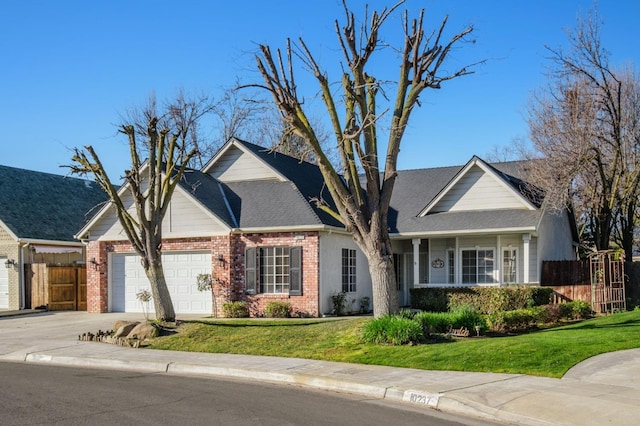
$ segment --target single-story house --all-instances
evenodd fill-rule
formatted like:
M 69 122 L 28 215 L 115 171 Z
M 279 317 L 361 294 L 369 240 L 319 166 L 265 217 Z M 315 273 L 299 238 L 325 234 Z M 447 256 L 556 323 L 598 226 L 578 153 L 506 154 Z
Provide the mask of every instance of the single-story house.
M 58 175 L 4 166 L 0 166 L 0 310 L 11 310 L 22 309 L 30 300 L 25 291 L 25 265 L 33 263 L 63 263 L 84 262 L 85 256 L 84 245 L 74 237 L 75 232 L 87 222 L 105 201 L 106 195 L 96 182 Z
M 289 301 L 298 315 L 318 316 L 332 311 L 331 295 L 345 291 L 351 308 L 358 309 L 360 300 L 372 294 L 366 258 L 340 223 L 314 205 L 313 198 L 331 199 L 317 166 L 232 137 L 201 170 L 188 170 L 175 192 L 163 224 L 163 264 L 176 313 L 211 313 L 211 293 L 198 292 L 196 282 L 198 274 L 211 274 L 216 290 L 217 309 L 227 300 L 247 300 L 254 315 L 260 315 L 269 301 Z M 533 284 L 538 283 L 542 260 L 576 259 L 577 234 L 571 212 L 556 214 L 545 211 L 538 193 L 524 183 L 526 162 L 489 163 L 475 157 L 462 166 L 400 171 L 392 198 L 389 225 L 394 248 L 401 305 L 408 305 L 410 288 L 428 286 L 494 286 L 512 283 Z M 87 260 L 96 268 L 88 268 L 88 312 L 143 311 L 135 293 L 149 286 L 139 261 L 117 220 L 113 207 L 106 205 L 76 235 L 87 244 Z M 122 187 L 125 203 L 131 203 Z

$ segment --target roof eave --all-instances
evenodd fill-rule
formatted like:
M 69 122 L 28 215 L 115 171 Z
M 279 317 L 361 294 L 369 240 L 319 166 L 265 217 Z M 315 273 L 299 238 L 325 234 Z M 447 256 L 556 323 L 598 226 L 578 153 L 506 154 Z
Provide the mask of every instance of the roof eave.
M 481 235 L 493 234 L 520 233 L 531 233 L 535 234 L 537 231 L 537 226 L 530 226 L 516 227 L 494 228 L 468 229 L 462 230 L 453 230 L 431 231 L 421 232 L 417 231 L 413 232 L 408 232 L 390 233 L 390 237 L 393 239 L 421 237 L 449 237 L 462 236 L 483 234 Z
M 291 226 L 256 227 L 243 227 L 230 229 L 232 234 L 244 234 L 263 233 L 286 232 L 307 232 L 316 231 L 323 232 L 321 231 L 340 233 L 349 233 L 343 228 L 327 225 L 293 225 Z

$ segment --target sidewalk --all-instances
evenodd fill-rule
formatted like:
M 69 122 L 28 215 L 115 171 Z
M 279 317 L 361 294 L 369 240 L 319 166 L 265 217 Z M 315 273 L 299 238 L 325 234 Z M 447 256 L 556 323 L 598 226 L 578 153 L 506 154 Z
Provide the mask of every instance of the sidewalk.
M 344 392 L 431 408 L 447 412 L 511 424 L 534 425 L 636 425 L 640 418 L 640 349 L 605 354 L 588 360 L 575 367 L 562 379 L 543 378 L 524 375 L 431 371 L 287 358 L 217 354 L 208 354 L 126 348 L 109 344 L 77 341 L 78 335 L 88 331 L 107 330 L 115 320 L 125 319 L 140 320 L 140 314 L 88 314 L 84 312 L 47 312 L 13 317 L 0 317 L 0 361 L 27 362 L 84 367 L 124 369 L 144 372 L 248 379 L 284 383 L 333 391 Z

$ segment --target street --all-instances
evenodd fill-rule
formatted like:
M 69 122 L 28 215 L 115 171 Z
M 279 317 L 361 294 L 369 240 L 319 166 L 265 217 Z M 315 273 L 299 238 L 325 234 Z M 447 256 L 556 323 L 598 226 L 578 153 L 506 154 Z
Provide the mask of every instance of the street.
M 2 382 L 0 389 L 0 417 L 3 426 L 14 425 L 52 424 L 61 425 L 170 425 L 174 424 L 189 425 L 372 425 L 380 424 L 409 425 L 423 424 L 432 425 L 480 425 L 489 423 L 447 415 L 434 411 L 369 399 L 358 396 L 315 391 L 296 387 L 247 382 L 109 370 L 99 370 L 0 362 L 0 375 Z

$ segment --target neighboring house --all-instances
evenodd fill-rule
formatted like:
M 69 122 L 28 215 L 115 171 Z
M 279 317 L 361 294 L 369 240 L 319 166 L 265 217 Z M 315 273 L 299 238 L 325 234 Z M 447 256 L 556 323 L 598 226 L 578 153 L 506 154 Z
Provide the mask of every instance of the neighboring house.
M 105 194 L 95 182 L 80 179 L 4 166 L 0 166 L 0 309 L 22 309 L 30 301 L 25 291 L 25 264 L 36 263 L 63 263 L 84 262 L 85 256 L 83 244 L 74 238 L 74 234 L 94 213 L 90 211 L 100 206 L 106 199 Z
M 340 223 L 316 206 L 313 198 L 332 202 L 317 166 L 232 138 L 201 171 L 189 170 L 175 192 L 163 226 L 163 264 L 176 313 L 211 313 L 211 293 L 197 291 L 196 279 L 199 274 L 212 274 L 218 309 L 227 300 L 248 300 L 254 315 L 260 315 L 269 301 L 289 301 L 298 315 L 318 316 L 332 311 L 331 295 L 343 291 L 348 294 L 349 308 L 358 309 L 361 297 L 371 297 L 372 293 L 366 258 Z M 409 304 L 409 288 L 424 286 L 498 285 L 510 283 L 528 284 L 538 282 L 542 260 L 574 259 L 577 241 L 574 223 L 567 211 L 556 215 L 543 211 L 539 198 L 518 177 L 526 164 L 515 162 L 490 165 L 475 156 L 464 166 L 405 171 L 399 171 L 392 200 L 389 224 L 394 249 L 401 305 Z M 135 293 L 149 286 L 139 261 L 117 220 L 113 207 L 106 205 L 76 236 L 87 243 L 87 260 L 95 267 L 88 269 L 88 312 L 143 311 Z M 120 189 L 127 205 L 133 205 L 124 187 Z

